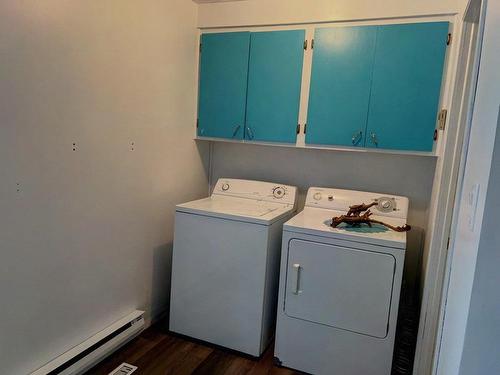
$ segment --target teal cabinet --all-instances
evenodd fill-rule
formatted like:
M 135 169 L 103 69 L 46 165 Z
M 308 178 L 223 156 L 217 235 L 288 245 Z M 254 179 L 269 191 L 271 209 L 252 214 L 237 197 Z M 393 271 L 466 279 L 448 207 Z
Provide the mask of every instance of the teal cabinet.
M 245 117 L 250 36 L 250 32 L 236 32 L 234 33 L 225 33 L 203 34 L 201 38 L 201 51 L 200 60 L 198 114 L 197 131 L 198 136 L 211 137 L 242 139 L 244 134 Z
M 296 139 L 296 129 L 298 121 L 301 87 L 305 32 L 304 30 L 292 30 L 288 31 L 259 32 L 251 33 L 251 41 L 249 66 L 245 138 L 249 140 L 274 142 L 295 143 Z
M 436 126 L 449 22 L 428 22 L 405 24 L 321 28 L 315 30 L 311 78 L 305 139 L 307 144 L 332 145 L 415 151 L 433 151 L 433 134 Z M 284 143 L 295 143 L 300 103 L 305 33 L 303 29 L 264 32 L 237 32 L 202 34 L 201 42 L 198 117 L 197 135 L 204 137 Z
M 341 27 L 316 29 L 314 39 L 313 62 L 312 67 L 306 138 L 306 144 L 324 144 L 356 147 L 365 145 L 366 125 L 369 104 L 377 26 L 365 27 Z
M 368 136 L 366 146 L 390 149 L 424 151 L 433 151 L 433 135 L 436 124 L 448 30 L 448 22 L 435 22 L 433 23 L 422 23 L 379 26 L 377 37 L 367 129 Z
M 424 23 L 316 29 L 315 35 L 306 138 L 306 143 L 390 149 L 410 151 L 432 151 L 434 130 L 436 125 L 449 22 Z
M 305 30 L 291 30 L 289 31 L 258 32 L 254 33 L 245 32 L 202 34 L 201 42 L 198 117 L 197 136 L 230 139 L 295 143 L 300 99 Z

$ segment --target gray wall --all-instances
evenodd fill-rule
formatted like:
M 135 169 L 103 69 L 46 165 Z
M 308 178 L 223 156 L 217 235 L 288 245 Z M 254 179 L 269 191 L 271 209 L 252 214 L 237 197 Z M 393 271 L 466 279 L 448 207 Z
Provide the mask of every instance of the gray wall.
M 196 5 L 189 0 L 115 0 L 97 1 L 29 0 L 0 2 L 0 363 L 2 374 L 24 375 L 72 347 L 136 308 L 147 309 L 148 316 L 162 313 L 168 303 L 174 204 L 207 195 L 207 179 L 205 165 L 207 146 L 192 141 L 196 106 Z
M 303 149 L 217 142 L 213 144 L 211 168 L 211 181 L 213 185 L 221 177 L 243 178 L 278 182 L 297 186 L 300 191 L 300 204 L 302 208 L 308 186 L 333 187 L 376 192 L 407 196 L 410 200 L 410 209 L 408 222 L 414 227 L 409 236 L 409 250 L 407 254 L 407 265 L 406 276 L 410 283 L 415 283 L 420 267 L 422 230 L 426 225 L 435 167 L 435 159 L 431 157 L 394 155 L 378 153 L 346 152 L 326 150 Z
M 483 222 L 470 305 L 460 371 L 461 375 L 478 374 L 500 374 L 500 294 L 499 290 L 500 282 L 500 236 L 498 214 L 500 210 L 500 135 L 498 129 L 500 129 L 500 120 L 497 129 L 497 133 L 486 200 L 486 205 Z

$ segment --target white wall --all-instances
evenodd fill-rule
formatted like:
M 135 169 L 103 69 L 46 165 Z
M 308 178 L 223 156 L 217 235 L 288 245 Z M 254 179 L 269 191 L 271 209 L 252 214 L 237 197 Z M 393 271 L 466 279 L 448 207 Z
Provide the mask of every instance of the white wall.
M 169 267 L 172 235 L 174 204 L 206 195 L 207 181 L 204 165 L 206 146 L 192 141 L 196 101 L 196 26 L 197 6 L 189 0 L 115 0 L 97 1 L 0 1 L 0 362 L 2 374 L 23 375 L 68 349 L 136 308 L 146 309 L 150 315 L 158 315 L 167 307 L 169 291 Z
M 500 232 L 498 228 L 498 212 L 500 212 L 500 134 L 498 130 L 500 126 L 500 115 L 497 125 L 497 133 L 486 201 L 486 206 L 480 240 L 469 312 L 460 369 L 460 374 L 464 375 L 473 374 L 500 374 L 500 299 L 498 295 L 498 287 L 500 283 L 500 274 L 499 270 L 500 260 L 499 246 L 500 242 Z
M 247 0 L 243 1 L 200 4 L 198 24 L 201 28 L 210 27 L 264 25 L 321 22 L 384 18 L 405 17 L 457 13 L 459 0 L 422 0 L 418 1 L 412 0 L 386 0 L 380 1 L 362 0 Z

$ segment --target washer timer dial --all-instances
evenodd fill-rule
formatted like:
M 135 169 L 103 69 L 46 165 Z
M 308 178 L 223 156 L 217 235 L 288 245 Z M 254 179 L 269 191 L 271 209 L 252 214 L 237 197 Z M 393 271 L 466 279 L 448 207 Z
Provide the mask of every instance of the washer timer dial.
M 313 199 L 317 201 L 318 201 L 322 199 L 322 195 L 321 192 L 316 192 L 315 194 L 314 192 Z
M 274 198 L 279 199 L 283 198 L 283 197 L 286 193 L 285 188 L 281 186 L 276 186 L 278 187 L 273 188 L 272 193 L 274 197 Z

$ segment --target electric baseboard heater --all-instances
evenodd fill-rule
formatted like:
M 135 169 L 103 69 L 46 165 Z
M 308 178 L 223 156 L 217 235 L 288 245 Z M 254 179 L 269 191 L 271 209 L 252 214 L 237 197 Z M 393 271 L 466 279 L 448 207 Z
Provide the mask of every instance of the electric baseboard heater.
M 31 373 L 31 375 L 77 375 L 82 374 L 103 359 L 135 337 L 144 330 L 145 325 L 144 318 L 144 311 L 136 310 L 83 342 Z

